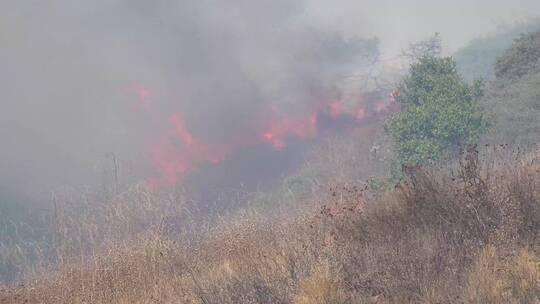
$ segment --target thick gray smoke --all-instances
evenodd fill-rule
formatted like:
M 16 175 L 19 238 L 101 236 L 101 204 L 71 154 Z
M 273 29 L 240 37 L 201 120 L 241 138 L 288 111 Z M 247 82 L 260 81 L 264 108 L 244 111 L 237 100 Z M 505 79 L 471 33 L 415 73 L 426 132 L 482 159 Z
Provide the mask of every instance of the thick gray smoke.
M 28 193 L 64 183 L 89 183 L 101 175 L 104 167 L 110 166 L 110 153 L 131 162 L 134 172 L 147 165 L 148 150 L 169 127 L 170 114 L 180 113 L 193 134 L 205 142 L 219 144 L 255 137 L 256 127 L 266 113 L 276 107 L 291 115 L 308 112 L 319 103 L 334 99 L 339 93 L 335 86 L 340 79 L 363 70 L 378 51 L 375 36 L 381 37 L 383 45 L 394 51 L 410 41 L 421 39 L 437 31 L 451 39 L 452 48 L 466 41 L 454 35 L 464 29 L 449 30 L 453 27 L 478 25 L 481 32 L 491 20 L 510 16 L 510 20 L 519 19 L 523 10 L 511 10 L 507 1 L 480 1 L 471 8 L 466 1 L 441 2 L 433 1 L 357 1 L 286 0 L 256 1 L 249 0 L 213 1 L 80 0 L 22 1 L 0 1 L 0 143 L 0 190 Z M 514 6 L 540 9 L 534 1 L 522 1 Z M 484 19 L 478 19 L 479 8 L 488 7 Z
M 62 1 L 4 4 L 2 12 L 9 12 L 3 26 L 2 83 L 2 148 L 0 184 L 8 187 L 49 186 L 53 183 L 88 182 L 88 177 L 101 173 L 88 171 L 104 160 L 107 153 L 114 153 L 122 158 L 144 163 L 148 147 L 166 130 L 170 113 L 181 113 L 192 133 L 206 142 L 230 141 L 235 136 L 255 136 L 245 133 L 253 128 L 253 120 L 269 109 L 269 103 L 294 112 L 306 111 L 309 104 L 332 96 L 332 84 L 352 71 L 365 56 L 360 51 L 369 47 L 375 52 L 375 41 L 346 40 L 337 34 L 320 30 L 299 19 L 304 5 L 297 1 L 286 0 L 257 2 L 240 0 L 232 1 L 101 1 Z

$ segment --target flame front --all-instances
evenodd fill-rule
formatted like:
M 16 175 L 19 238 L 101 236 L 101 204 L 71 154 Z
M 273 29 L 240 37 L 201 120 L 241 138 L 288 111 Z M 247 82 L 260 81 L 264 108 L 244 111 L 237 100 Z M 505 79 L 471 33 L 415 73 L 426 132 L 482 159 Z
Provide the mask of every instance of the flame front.
M 365 118 L 374 117 L 392 111 L 395 97 L 393 93 L 387 94 L 388 98 L 372 101 L 370 105 L 365 104 L 364 98 L 359 97 L 347 107 L 343 99 L 335 99 L 318 103 L 311 110 L 300 113 L 290 113 L 273 106 L 259 113 L 251 113 L 259 119 L 251 119 L 252 123 L 249 132 L 234 135 L 219 142 L 208 142 L 197 136 L 190 129 L 183 112 L 179 111 L 170 114 L 160 114 L 150 108 L 150 91 L 146 86 L 136 85 L 129 88 L 130 93 L 145 110 L 148 115 L 153 115 L 158 117 L 157 121 L 165 122 L 164 131 L 149 143 L 149 161 L 157 174 L 147 180 L 148 187 L 155 189 L 174 186 L 180 183 L 191 173 L 206 165 L 215 165 L 225 160 L 239 149 L 262 144 L 268 144 L 278 152 L 284 150 L 290 140 L 308 141 L 316 138 L 324 126 L 320 124 L 321 119 L 327 122 L 347 121 L 351 128 L 360 128 Z

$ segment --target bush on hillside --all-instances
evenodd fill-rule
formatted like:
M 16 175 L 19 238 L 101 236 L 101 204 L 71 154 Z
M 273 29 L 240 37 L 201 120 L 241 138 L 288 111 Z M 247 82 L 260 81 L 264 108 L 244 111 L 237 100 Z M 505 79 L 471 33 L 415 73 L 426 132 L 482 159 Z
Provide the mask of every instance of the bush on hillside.
M 515 41 L 512 47 L 505 51 L 504 55 L 497 60 L 495 67 L 495 74 L 497 79 L 517 79 L 526 75 L 535 74 L 540 71 L 540 31 L 529 35 L 524 35 Z
M 484 139 L 487 143 L 504 143 L 526 147 L 530 147 L 540 142 L 540 95 L 540 32 L 522 37 L 498 60 L 496 65 L 497 77 L 490 85 L 484 97 L 481 102 L 494 123 L 493 127 Z
M 391 117 L 386 126 L 387 132 L 394 140 L 400 164 L 415 164 L 447 158 L 456 152 L 458 147 L 475 141 L 488 125 L 478 109 L 477 101 L 482 94 L 482 84 L 478 82 L 471 86 L 463 80 L 457 72 L 455 62 L 450 58 L 424 57 L 412 65 L 410 72 L 396 91 L 396 99 L 402 110 Z
M 534 19 L 525 22 L 510 26 L 505 27 L 494 33 L 484 37 L 473 40 L 466 46 L 458 50 L 453 55 L 457 63 L 457 67 L 459 72 L 467 81 L 471 82 L 477 79 L 490 80 L 495 79 L 495 65 L 498 58 L 504 54 L 505 50 L 512 46 L 513 41 L 523 34 L 531 33 L 540 29 L 540 20 Z

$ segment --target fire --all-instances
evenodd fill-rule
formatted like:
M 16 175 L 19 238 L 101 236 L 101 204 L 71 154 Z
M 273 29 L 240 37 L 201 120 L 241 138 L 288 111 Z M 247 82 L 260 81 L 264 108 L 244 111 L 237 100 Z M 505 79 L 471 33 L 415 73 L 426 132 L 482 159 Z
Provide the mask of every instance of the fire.
M 267 132 L 263 134 L 263 136 L 267 141 L 271 141 L 274 137 L 273 133 L 271 132 Z
M 150 96 L 151 94 L 148 88 L 141 84 L 135 83 L 127 86 L 122 89 L 128 96 L 134 96 L 137 105 L 145 110 L 149 110 L 150 106 Z
M 364 108 L 361 108 L 356 111 L 355 117 L 357 121 L 360 121 L 364 119 L 366 115 L 366 112 Z
M 169 121 L 172 128 L 171 130 L 173 134 L 176 137 L 188 148 L 193 146 L 194 145 L 194 141 L 193 137 L 190 133 L 186 128 L 184 119 L 180 113 L 175 113 L 170 117 Z
M 219 145 L 212 145 L 200 142 L 188 129 L 181 113 L 175 113 L 168 119 L 168 128 L 166 134 L 161 137 L 160 140 L 153 145 L 150 152 L 151 156 L 151 161 L 154 166 L 161 174 L 161 178 L 153 178 L 149 183 L 152 188 L 156 188 L 175 185 L 179 182 L 190 172 L 197 169 L 200 165 L 207 164 L 217 164 L 227 157 L 229 148 Z
M 270 142 L 274 149 L 278 150 L 282 150 L 285 146 L 284 140 L 281 138 L 276 137 L 272 131 L 267 131 L 269 132 L 264 132 L 262 136 L 264 140 L 265 141 Z
M 189 162 L 184 155 L 178 153 L 170 140 L 165 135 L 153 146 L 150 152 L 151 163 L 160 173 L 160 177 L 155 177 L 148 180 L 148 184 L 150 188 L 155 189 L 167 186 L 172 186 L 178 183 L 180 178 L 190 170 Z
M 149 95 L 149 91 L 143 86 L 142 86 L 140 87 L 139 87 L 137 91 L 138 91 L 137 94 L 141 103 L 145 103 L 146 102 Z
M 343 104 L 341 100 L 335 100 L 329 104 L 330 112 L 331 117 L 335 119 L 336 118 L 342 113 L 342 110 Z
M 154 115 L 152 121 L 165 122 L 164 131 L 151 140 L 148 151 L 150 163 L 158 174 L 146 182 L 153 189 L 157 189 L 174 186 L 182 182 L 186 176 L 205 165 L 215 165 L 225 160 L 239 149 L 246 147 L 267 143 L 276 151 L 284 150 L 291 139 L 306 140 L 312 140 L 319 135 L 321 127 L 328 127 L 328 123 L 340 120 L 349 123 L 358 123 L 365 118 L 383 114 L 391 111 L 395 95 L 393 91 L 386 100 L 379 100 L 366 104 L 363 98 L 356 98 L 352 105 L 349 101 L 346 108 L 344 100 L 336 99 L 318 103 L 309 111 L 298 113 L 291 113 L 281 110 L 274 105 L 259 113 L 254 112 L 251 118 L 252 130 L 243 134 L 233 134 L 231 138 L 222 138 L 219 143 L 205 141 L 190 130 L 189 126 L 182 111 L 177 111 L 171 114 L 161 113 L 156 108 L 151 111 L 145 111 L 147 115 Z M 149 89 L 142 85 L 133 85 L 128 88 L 129 96 L 135 96 L 138 103 L 146 110 L 152 105 L 149 101 L 152 97 Z M 323 124 L 319 124 L 321 117 L 325 117 Z M 165 115 L 165 119 L 160 118 Z
M 289 136 L 293 136 L 302 139 L 307 139 L 315 137 L 317 133 L 317 122 L 316 113 L 311 113 L 307 115 L 276 117 L 272 117 L 262 134 L 263 140 L 271 143 L 276 150 L 282 150 L 285 146 L 286 138 Z M 281 116 L 276 114 L 274 110 L 274 116 Z

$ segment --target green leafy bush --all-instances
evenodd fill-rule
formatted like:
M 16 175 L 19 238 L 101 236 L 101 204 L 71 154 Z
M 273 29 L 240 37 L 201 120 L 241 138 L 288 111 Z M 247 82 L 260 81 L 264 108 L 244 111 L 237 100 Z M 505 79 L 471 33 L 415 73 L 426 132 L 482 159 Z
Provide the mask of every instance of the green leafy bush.
M 458 74 L 455 63 L 452 58 L 423 57 L 412 66 L 409 74 L 395 92 L 396 99 L 402 110 L 389 119 L 386 126 L 386 130 L 393 139 L 395 143 L 400 164 L 414 164 L 442 159 L 452 155 L 458 146 L 474 142 L 486 128 L 487 124 L 478 107 L 477 100 L 483 95 L 483 84 L 478 81 L 470 85 Z

